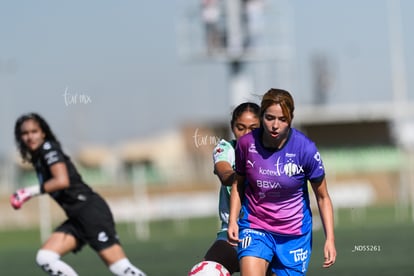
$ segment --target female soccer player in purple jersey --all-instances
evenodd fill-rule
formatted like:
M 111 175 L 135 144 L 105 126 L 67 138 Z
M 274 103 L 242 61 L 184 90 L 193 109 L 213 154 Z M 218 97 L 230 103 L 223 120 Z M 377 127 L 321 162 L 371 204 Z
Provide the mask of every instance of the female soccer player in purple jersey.
M 98 254 L 114 275 L 128 275 L 145 276 L 144 272 L 130 263 L 119 242 L 112 214 L 105 200 L 95 192 L 85 183 L 70 159 L 62 150 L 60 144 L 47 123 L 41 116 L 35 113 L 22 115 L 15 123 L 15 140 L 23 160 L 32 163 L 38 176 L 39 184 L 19 189 L 9 198 L 13 208 L 20 209 L 24 203 L 33 197 L 44 193 L 48 194 L 60 205 L 67 215 L 68 219 L 59 226 L 37 252 L 36 262 L 48 275 L 63 275 L 70 276 L 77 275 L 73 268 L 61 260 L 61 257 L 71 251 L 78 252 L 85 244 L 89 244 Z
M 262 98 L 260 115 L 261 127 L 240 138 L 235 151 L 237 176 L 231 190 L 230 213 L 228 231 L 228 237 L 230 242 L 238 245 L 238 255 L 240 262 L 241 275 L 256 276 L 264 276 L 269 266 L 276 275 L 305 275 L 310 260 L 312 235 L 312 220 L 307 183 L 309 181 L 315 194 L 326 237 L 324 248 L 324 267 L 329 267 L 334 264 L 336 257 L 332 203 L 328 193 L 324 167 L 319 153 L 313 141 L 291 126 L 294 112 L 294 101 L 289 92 L 279 89 L 270 89 Z

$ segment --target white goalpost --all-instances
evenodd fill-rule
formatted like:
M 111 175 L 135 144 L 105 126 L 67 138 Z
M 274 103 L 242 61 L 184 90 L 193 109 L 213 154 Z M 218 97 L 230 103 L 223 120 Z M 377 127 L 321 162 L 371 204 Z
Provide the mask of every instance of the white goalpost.
M 137 164 L 133 166 L 132 178 L 133 180 L 133 191 L 134 203 L 137 209 L 135 216 L 135 232 L 137 239 L 144 240 L 148 240 L 150 236 L 149 224 L 148 205 L 148 200 L 147 183 L 145 167 L 144 165 Z
M 39 210 L 39 216 L 40 236 L 40 240 L 44 243 L 51 234 L 52 230 L 51 210 L 50 205 L 50 198 L 47 196 L 40 196 L 39 198 L 38 196 Z

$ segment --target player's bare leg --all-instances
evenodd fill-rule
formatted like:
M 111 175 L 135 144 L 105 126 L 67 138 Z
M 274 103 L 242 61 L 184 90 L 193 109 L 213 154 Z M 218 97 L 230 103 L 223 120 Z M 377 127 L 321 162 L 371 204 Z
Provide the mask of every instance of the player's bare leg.
M 39 266 L 46 272 L 50 275 L 75 276 L 79 275 L 74 271 L 75 270 L 59 258 L 69 252 L 75 249 L 77 244 L 76 239 L 71 235 L 65 233 L 59 232 L 54 232 L 44 244 L 37 252 L 36 261 Z
M 124 275 L 146 276 L 146 274 L 135 266 L 131 264 L 127 257 L 122 248 L 119 244 L 115 244 L 99 252 L 99 255 L 101 258 L 109 268 L 111 272 L 115 275 L 123 276 Z
M 266 272 L 268 268 L 269 263 L 266 260 L 259 258 L 248 256 L 246 256 L 241 258 L 240 263 L 241 276 L 245 275 L 254 276 L 261 276 L 266 275 Z

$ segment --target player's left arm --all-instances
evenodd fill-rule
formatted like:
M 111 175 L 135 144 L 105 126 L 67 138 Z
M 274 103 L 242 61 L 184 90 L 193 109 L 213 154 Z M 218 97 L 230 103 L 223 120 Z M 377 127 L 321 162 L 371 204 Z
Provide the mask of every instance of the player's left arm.
M 312 188 L 314 192 L 319 210 L 320 215 L 324 230 L 326 239 L 324 247 L 324 259 L 323 267 L 329 267 L 333 265 L 336 259 L 337 252 L 336 254 L 334 231 L 334 225 L 333 206 L 327 188 L 327 184 L 326 179 L 324 176 L 321 181 L 311 182 Z
M 244 190 L 245 176 L 241 176 L 237 174 L 234 180 L 231 191 L 230 198 L 230 207 L 228 227 L 228 240 L 231 245 L 236 246 L 240 240 L 239 239 L 239 234 L 238 219 L 240 214 L 242 198 L 244 195 Z

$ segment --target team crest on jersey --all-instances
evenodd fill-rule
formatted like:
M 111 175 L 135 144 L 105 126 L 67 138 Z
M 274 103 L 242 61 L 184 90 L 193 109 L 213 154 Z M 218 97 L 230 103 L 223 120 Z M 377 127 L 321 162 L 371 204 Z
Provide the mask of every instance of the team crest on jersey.
M 51 144 L 49 142 L 45 142 L 43 145 L 43 149 L 46 150 L 52 149 L 50 148 L 52 147 Z
M 228 147 L 228 143 L 226 141 L 222 140 L 217 144 L 217 145 L 215 149 L 214 150 L 214 156 L 216 157 L 218 156 L 225 151 L 226 147 Z
M 220 147 L 216 147 L 218 148 L 214 151 L 214 157 L 216 158 L 218 157 L 225 151 L 224 148 Z

